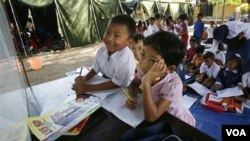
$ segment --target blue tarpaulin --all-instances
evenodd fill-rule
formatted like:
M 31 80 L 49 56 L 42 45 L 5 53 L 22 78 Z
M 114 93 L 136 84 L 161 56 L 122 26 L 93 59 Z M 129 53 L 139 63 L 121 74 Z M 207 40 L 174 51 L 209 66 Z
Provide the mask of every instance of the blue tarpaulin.
M 202 107 L 200 102 L 201 96 L 199 96 L 192 91 L 185 94 L 195 97 L 198 97 L 198 100 L 194 103 L 190 109 L 191 113 L 192 113 L 196 120 L 196 128 L 209 135 L 219 141 L 221 140 L 222 132 L 221 127 L 222 129 L 222 125 L 250 125 L 250 109 L 244 108 L 244 109 L 242 114 L 226 112 L 216 112 L 206 109 L 203 107 Z

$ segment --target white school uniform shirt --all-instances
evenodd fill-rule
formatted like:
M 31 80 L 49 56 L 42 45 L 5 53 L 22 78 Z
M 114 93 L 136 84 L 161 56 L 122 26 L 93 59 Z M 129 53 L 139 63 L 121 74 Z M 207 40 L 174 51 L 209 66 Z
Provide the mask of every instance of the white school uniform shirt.
M 156 24 L 151 25 L 151 23 L 148 28 L 150 28 L 152 32 L 153 33 L 158 32 L 156 31 L 160 31 L 159 30 Z
M 200 68 L 200 73 L 204 73 L 209 77 L 211 77 L 216 78 L 220 70 L 220 66 L 218 65 L 214 62 L 211 66 L 210 68 L 203 62 Z
M 229 33 L 227 37 L 225 38 L 227 39 L 231 39 L 237 36 L 239 33 L 244 32 L 244 36 L 247 40 L 250 39 L 250 23 L 246 23 L 239 21 L 230 21 L 223 24 L 226 25 L 228 27 L 229 31 Z M 217 40 L 213 40 L 212 51 L 215 52 L 217 50 L 219 42 Z
M 242 82 L 244 87 L 246 87 L 250 88 L 250 72 L 245 73 L 242 77 Z
M 114 53 L 110 56 L 108 55 L 108 51 L 106 47 L 102 47 L 98 50 L 94 63 L 93 68 L 96 73 L 98 73 L 100 72 L 107 77 L 110 78 L 113 83 L 119 86 L 126 87 L 128 87 L 134 77 L 134 74 L 136 66 L 135 59 L 132 51 L 127 47 L 124 48 Z
M 159 31 L 159 30 L 156 24 L 150 25 L 152 24 L 150 24 L 147 29 L 147 31 L 146 29 L 143 33 L 143 35 L 146 37 L 158 31 Z
M 210 27 L 212 26 L 208 27 L 206 32 L 208 33 L 208 37 L 206 38 L 210 39 L 208 38 L 213 38 L 213 29 L 214 31 L 215 27 Z
M 220 51 L 217 55 L 215 52 L 215 59 L 220 60 L 221 60 L 224 65 L 225 65 L 225 55 L 223 51 Z

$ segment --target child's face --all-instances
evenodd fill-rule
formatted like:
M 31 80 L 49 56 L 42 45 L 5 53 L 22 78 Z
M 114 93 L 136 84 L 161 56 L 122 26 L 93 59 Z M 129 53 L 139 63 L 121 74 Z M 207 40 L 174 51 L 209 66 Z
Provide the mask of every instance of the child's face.
M 155 20 L 150 19 L 150 23 L 152 26 L 155 22 Z
M 199 14 L 197 17 L 198 20 L 201 20 L 202 18 Z
M 229 70 L 233 70 L 237 68 L 238 66 L 237 62 L 234 60 L 230 60 L 227 62 L 227 66 Z
M 129 33 L 126 25 L 119 24 L 115 23 L 110 23 L 107 28 L 103 38 L 103 40 L 110 55 L 126 47 L 130 44 L 131 41 L 129 37 Z
M 196 42 L 192 41 L 190 43 L 190 47 L 194 48 L 198 46 L 198 44 Z
M 141 70 L 143 71 L 143 74 L 146 74 L 149 70 L 154 64 L 155 63 L 162 59 L 161 55 L 157 52 L 151 47 L 149 46 L 147 46 L 143 48 L 142 51 L 140 63 Z
M 143 40 L 138 40 L 137 44 L 135 41 L 132 41 L 131 47 L 130 48 L 132 51 L 136 60 L 140 60 L 142 51 L 143 44 Z
M 208 58 L 204 60 L 205 64 L 209 67 L 211 67 L 214 62 L 215 61 L 210 58 Z
M 195 54 L 199 57 L 202 57 L 203 55 L 203 53 L 197 53 Z

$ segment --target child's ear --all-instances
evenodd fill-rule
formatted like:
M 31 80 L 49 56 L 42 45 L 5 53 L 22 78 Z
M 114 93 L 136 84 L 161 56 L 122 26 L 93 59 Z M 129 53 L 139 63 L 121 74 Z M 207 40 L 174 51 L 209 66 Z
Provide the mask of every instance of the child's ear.
M 132 43 L 132 39 L 128 39 L 128 43 L 127 46 L 130 47 L 131 47 Z

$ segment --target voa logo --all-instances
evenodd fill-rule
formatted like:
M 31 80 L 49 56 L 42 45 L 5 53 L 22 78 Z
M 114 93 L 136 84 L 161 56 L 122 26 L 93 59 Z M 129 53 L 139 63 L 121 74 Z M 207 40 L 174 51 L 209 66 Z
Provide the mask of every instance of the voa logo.
M 227 136 L 232 136 L 230 135 L 235 136 L 246 136 L 246 133 L 244 129 L 239 129 L 241 130 L 237 129 L 226 129 Z

